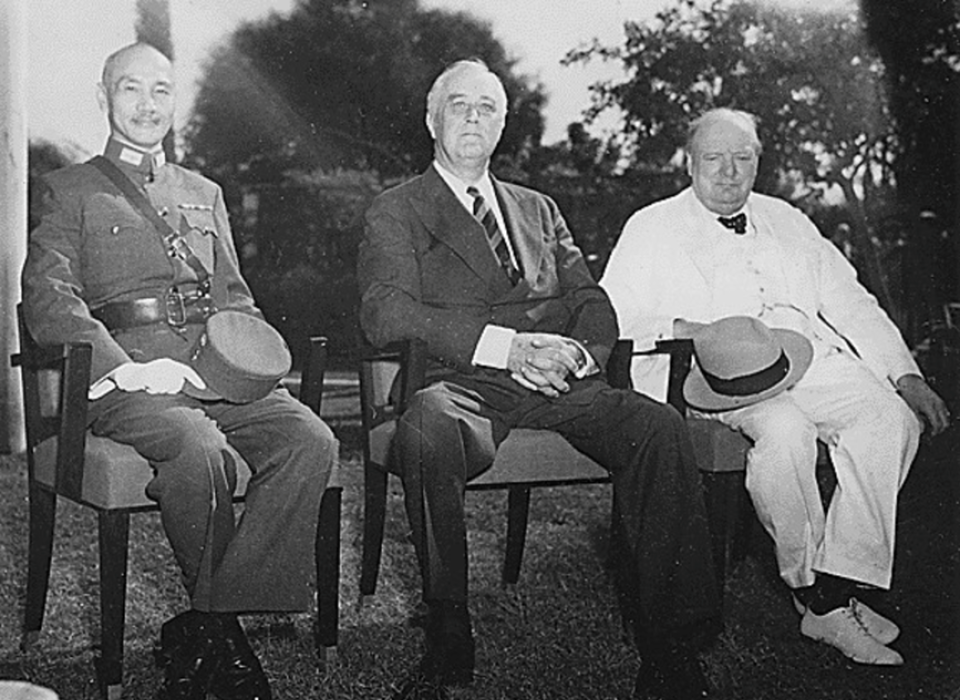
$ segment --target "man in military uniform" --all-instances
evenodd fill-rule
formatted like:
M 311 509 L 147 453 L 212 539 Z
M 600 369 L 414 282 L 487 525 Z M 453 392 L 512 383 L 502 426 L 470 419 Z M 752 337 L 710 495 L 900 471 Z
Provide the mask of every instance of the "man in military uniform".
M 163 625 L 161 655 L 166 671 L 160 698 L 205 698 L 208 690 L 222 700 L 260 700 L 271 697 L 268 681 L 236 618 L 240 612 L 299 611 L 308 609 L 317 512 L 337 451 L 337 441 L 327 426 L 285 390 L 272 385 L 256 399 L 209 398 L 210 390 L 189 362 L 198 337 L 213 311 L 232 310 L 262 318 L 240 271 L 220 187 L 166 160 L 160 143 L 172 125 L 175 101 L 172 64 L 150 45 L 134 44 L 121 49 L 106 59 L 98 96 L 111 128 L 103 158 L 122 172 L 169 226 L 134 204 L 94 162 L 69 166 L 45 177 L 39 224 L 32 232 L 22 280 L 24 317 L 30 333 L 41 343 L 90 342 L 93 348 L 90 414 L 92 432 L 135 447 L 156 470 L 147 492 L 157 503 L 193 608 Z M 231 506 L 239 454 L 252 471 L 243 518 L 237 523 Z

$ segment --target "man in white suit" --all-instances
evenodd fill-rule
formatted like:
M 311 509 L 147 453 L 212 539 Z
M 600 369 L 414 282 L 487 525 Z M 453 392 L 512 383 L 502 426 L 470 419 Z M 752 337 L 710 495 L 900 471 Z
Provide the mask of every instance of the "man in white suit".
M 746 483 L 761 521 L 775 542 L 780 575 L 793 591 L 803 635 L 833 645 L 856 662 L 880 665 L 902 665 L 901 654 L 888 646 L 899 634 L 898 626 L 861 602 L 863 589 L 889 589 L 892 574 L 897 497 L 916 452 L 924 426 L 937 435 L 950 421 L 945 403 L 928 387 L 900 334 L 873 297 L 857 282 L 855 270 L 804 214 L 787 203 L 752 191 L 761 148 L 752 114 L 716 108 L 692 123 L 687 144 L 687 167 L 692 187 L 636 212 L 625 225 L 601 281 L 617 312 L 622 334 L 644 348 L 663 338 L 694 338 L 708 323 L 730 316 L 751 316 L 774 328 L 786 328 L 803 334 L 813 345 L 813 361 L 802 379 L 790 390 L 746 407 L 705 414 L 745 433 L 754 443 L 747 460 Z M 637 358 L 632 372 L 635 389 L 661 399 L 666 391 L 666 358 Z M 824 512 L 815 476 L 817 438 L 828 444 L 838 483 L 828 511 Z

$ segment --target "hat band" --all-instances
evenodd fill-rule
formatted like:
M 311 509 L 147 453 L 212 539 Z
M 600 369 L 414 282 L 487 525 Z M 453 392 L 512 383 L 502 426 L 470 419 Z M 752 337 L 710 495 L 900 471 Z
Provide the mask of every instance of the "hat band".
M 771 365 L 757 372 L 728 379 L 721 378 L 708 372 L 701 367 L 701 372 L 707 383 L 715 393 L 728 396 L 745 396 L 762 392 L 772 387 L 788 375 L 790 367 L 790 361 L 782 350 L 779 358 Z

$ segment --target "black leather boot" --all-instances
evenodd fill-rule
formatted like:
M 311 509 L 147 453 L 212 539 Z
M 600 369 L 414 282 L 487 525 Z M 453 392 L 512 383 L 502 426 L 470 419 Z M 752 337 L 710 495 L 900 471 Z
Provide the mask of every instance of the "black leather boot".
M 192 610 L 181 614 L 165 623 L 161 629 L 160 645 L 155 654 L 156 661 L 164 672 L 164 679 L 158 696 L 159 700 L 204 700 L 220 664 L 220 650 L 217 642 L 219 623 L 213 616 Z
M 209 690 L 220 700 L 272 700 L 272 695 L 267 678 L 259 661 L 252 649 L 244 632 L 235 615 L 222 614 L 218 616 L 221 622 L 220 661 Z

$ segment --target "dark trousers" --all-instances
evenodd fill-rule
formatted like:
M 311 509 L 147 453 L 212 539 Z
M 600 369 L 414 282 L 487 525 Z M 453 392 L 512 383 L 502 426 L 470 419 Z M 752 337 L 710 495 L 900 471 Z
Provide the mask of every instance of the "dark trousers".
M 314 548 L 319 505 L 337 455 L 337 441 L 328 427 L 313 412 L 281 388 L 252 403 L 202 402 L 182 394 L 160 395 L 115 390 L 92 404 L 92 432 L 132 446 L 152 464 L 156 474 L 146 491 L 159 504 L 162 522 L 195 609 L 208 612 L 301 611 L 309 609 L 314 572 Z M 232 496 L 236 484 L 238 454 L 252 471 L 241 518 L 235 518 Z
M 418 393 L 399 422 L 398 433 L 406 506 L 422 571 L 425 601 L 465 601 L 467 597 L 467 561 L 464 505 L 465 483 L 491 465 L 497 448 L 513 427 L 551 429 L 563 435 L 572 445 L 611 471 L 617 520 L 615 536 L 622 550 L 618 560 L 617 581 L 622 610 L 642 650 L 654 650 L 666 640 L 696 643 L 713 633 L 720 614 L 720 593 L 712 561 L 700 478 L 683 418 L 675 410 L 633 391 L 613 389 L 598 379 L 574 380 L 570 392 L 554 400 L 502 382 L 485 382 L 482 377 L 460 376 L 433 384 Z

